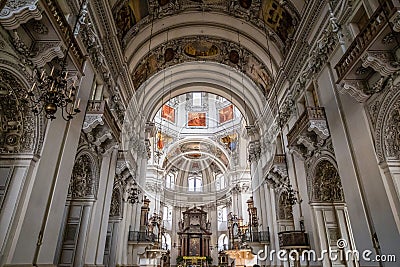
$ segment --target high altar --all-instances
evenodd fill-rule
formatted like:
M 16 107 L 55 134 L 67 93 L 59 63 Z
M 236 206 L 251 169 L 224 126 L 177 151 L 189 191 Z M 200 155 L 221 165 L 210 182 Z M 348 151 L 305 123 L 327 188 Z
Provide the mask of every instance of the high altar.
M 179 223 L 179 230 L 178 232 L 180 249 L 179 250 L 179 256 L 198 256 L 203 257 L 210 256 L 210 239 L 211 235 L 210 228 L 211 224 L 207 220 L 207 212 L 201 209 L 194 207 L 183 212 L 183 219 Z

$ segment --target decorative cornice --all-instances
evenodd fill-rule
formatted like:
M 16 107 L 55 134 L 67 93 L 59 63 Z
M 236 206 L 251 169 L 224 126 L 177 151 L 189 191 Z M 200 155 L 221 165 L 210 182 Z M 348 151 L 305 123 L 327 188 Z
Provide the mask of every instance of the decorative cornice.
M 64 53 L 62 51 L 61 46 L 61 42 L 59 41 L 51 41 L 45 40 L 47 41 L 36 41 L 33 48 L 32 52 L 34 56 L 30 58 L 30 59 L 35 66 L 42 67 L 53 59 L 57 57 L 59 58 L 63 58 L 64 57 Z
M 399 64 L 395 61 L 390 53 L 385 51 L 378 51 L 374 52 L 372 51 L 368 51 L 361 57 L 362 63 L 363 61 L 362 66 L 365 68 L 370 67 L 374 69 L 375 71 L 379 72 L 382 76 L 386 77 L 391 75 L 400 70 L 400 68 Z
M 35 20 L 42 20 L 42 15 L 40 11 L 37 6 L 38 0 L 21 0 L 13 1 L 6 1 L 5 7 L 1 10 L 0 15 L 0 24 L 7 30 L 13 30 L 19 28 L 23 24 L 27 22 L 32 19 Z
M 346 94 L 348 94 L 354 98 L 359 102 L 362 103 L 366 101 L 366 100 L 371 96 L 363 92 L 367 90 L 366 89 L 363 81 L 359 80 L 343 80 L 339 85 L 338 91 L 342 94 L 348 93 Z

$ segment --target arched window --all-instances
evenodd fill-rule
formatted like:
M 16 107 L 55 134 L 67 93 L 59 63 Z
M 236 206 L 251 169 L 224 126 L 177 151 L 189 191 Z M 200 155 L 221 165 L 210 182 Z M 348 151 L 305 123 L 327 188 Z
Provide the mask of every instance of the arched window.
M 223 174 L 221 172 L 219 175 L 218 173 L 215 177 L 216 189 L 217 191 L 221 190 L 225 188 L 225 178 Z
M 166 234 L 163 234 L 162 239 L 162 248 L 166 250 L 171 250 L 171 237 L 168 233 L 164 233 Z
M 227 208 L 225 207 L 219 207 L 218 210 L 218 221 L 221 222 L 227 222 Z
M 174 189 L 175 183 L 175 175 L 172 173 L 168 173 L 166 179 L 166 185 L 165 183 L 166 188 Z
M 228 236 L 225 234 L 223 234 L 219 236 L 218 241 L 218 251 L 220 251 L 227 250 L 228 248 Z
M 167 222 L 172 222 L 172 206 L 164 206 L 163 209 L 163 220 Z
M 193 92 L 192 95 L 193 99 L 192 97 L 192 105 L 195 106 L 202 106 L 203 102 L 202 104 L 202 93 L 200 92 Z
M 198 176 L 193 176 L 195 177 L 189 177 L 188 180 L 188 191 L 193 192 L 201 192 L 202 190 L 202 178 Z

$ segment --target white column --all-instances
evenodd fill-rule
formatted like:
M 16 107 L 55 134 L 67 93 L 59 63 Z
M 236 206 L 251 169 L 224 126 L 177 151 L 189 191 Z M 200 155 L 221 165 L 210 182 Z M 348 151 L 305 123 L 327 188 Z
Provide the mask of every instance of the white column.
M 132 213 L 133 205 L 128 202 L 127 207 L 127 212 L 126 217 L 129 223 L 129 224 L 126 225 L 124 233 L 123 232 L 122 249 L 123 253 L 122 254 L 122 264 L 125 264 L 125 266 L 128 262 L 128 246 L 129 232 L 130 228 L 132 231 L 133 227 L 129 219 L 130 218 Z
M 140 231 L 140 227 L 141 211 L 141 205 L 139 204 L 135 204 L 133 208 L 136 214 L 137 214 L 135 218 L 135 221 L 130 222 L 132 223 L 132 229 L 134 229 L 134 231 Z
M 344 206 L 335 206 L 337 217 L 337 223 L 340 230 L 341 235 L 340 239 L 341 238 L 346 240 L 348 245 L 343 249 L 346 251 L 350 250 L 354 250 L 356 249 L 355 245 L 352 231 L 346 205 L 344 203 Z M 357 261 L 348 261 L 346 262 L 348 267 L 354 267 L 359 266 Z
M 120 223 L 122 222 L 113 222 L 112 225 L 113 225 L 112 234 L 112 238 L 110 246 L 109 263 L 108 267 L 116 266 L 117 262 L 117 255 L 118 239 L 120 227 Z
M 114 179 L 115 173 L 115 164 L 111 164 L 116 160 L 116 152 L 114 151 L 106 155 L 103 155 L 100 171 L 99 186 L 98 188 L 97 199 L 93 207 L 91 224 L 89 230 L 89 235 L 85 257 L 85 264 L 94 264 L 99 261 L 95 259 L 101 256 L 101 264 L 104 254 L 104 247 L 102 254 L 100 247 L 105 244 L 105 240 L 107 232 L 107 227 L 104 228 L 104 224 L 108 224 L 108 218 Z
M 260 194 L 262 197 L 261 206 L 256 208 L 258 209 L 256 210 L 260 209 L 261 213 L 262 214 L 258 214 L 258 217 L 261 218 L 262 222 L 261 230 L 260 228 L 259 231 L 267 231 L 267 224 L 263 222 L 267 222 L 267 213 L 268 215 L 267 209 L 269 208 L 268 205 L 269 204 L 267 200 L 265 198 L 266 193 L 264 187 L 265 185 L 263 184 L 261 185 L 260 186 Z
M 272 225 L 273 229 L 274 235 L 270 234 L 271 240 L 271 246 L 274 245 L 275 250 L 277 250 L 277 252 L 280 248 L 279 243 L 279 239 L 277 235 L 279 231 L 276 221 L 273 221 Z M 276 220 L 277 217 L 276 210 L 277 209 L 273 208 L 277 206 L 273 187 L 269 189 L 269 193 L 271 204 L 272 216 L 272 220 Z M 280 260 L 277 259 L 276 255 L 276 253 L 272 263 L 277 266 L 281 265 Z
M 398 231 L 400 232 L 400 160 L 388 160 L 380 164 L 380 167 L 382 175 L 383 181 L 389 202 L 391 206 L 392 211 L 394 214 L 394 219 L 395 219 Z
M 321 210 L 313 209 L 313 215 L 315 222 L 314 231 L 316 236 L 315 241 L 318 240 L 318 242 L 314 242 L 318 244 L 318 248 L 316 250 L 320 252 L 323 250 L 327 250 L 329 246 L 328 239 L 327 241 L 327 236 L 324 218 L 323 214 L 323 210 Z M 325 266 L 331 266 L 331 261 L 330 263 L 329 257 L 324 257 L 322 261 L 322 265 Z M 317 253 L 317 255 L 321 255 L 321 253 Z
M 112 197 L 114 183 L 116 164 L 118 153 L 118 149 L 114 148 L 111 152 L 111 161 L 109 166 L 108 177 L 106 185 L 106 189 L 104 195 L 104 205 L 101 211 L 101 220 L 97 250 L 96 265 L 103 265 L 104 252 L 106 240 L 108 223 L 109 219 L 109 215 Z
M 4 262 L 12 264 L 32 264 L 36 255 L 38 255 L 37 263 L 44 264 L 53 265 L 56 257 L 58 238 L 60 231 L 67 194 L 77 148 L 80 136 L 80 131 L 84 118 L 84 112 L 80 112 L 72 121 L 66 122 L 62 119 L 60 113 L 56 113 L 57 119 L 48 122 L 48 127 L 44 141 L 41 157 L 38 164 L 34 179 L 27 179 L 31 182 L 25 184 L 21 190 L 25 192 L 24 196 L 19 201 L 16 214 L 19 217 L 15 217 L 4 252 Z M 93 80 L 93 71 L 90 64 L 86 64 L 84 69 L 85 75 L 82 79 L 78 96 L 82 100 L 81 110 L 85 110 Z M 38 242 L 41 246 L 35 246 Z
M 325 108 L 335 152 L 341 155 L 336 157 L 346 202 L 347 203 L 355 239 L 358 250 L 374 250 L 373 236 L 376 232 L 382 254 L 398 254 L 397 246 L 400 242 L 400 234 L 388 195 L 384 184 L 384 180 L 379 169 L 371 132 L 366 116 L 364 106 L 356 102 L 352 97 L 337 93 L 334 73 L 330 66 L 320 76 L 318 82 L 324 90 L 319 90 L 321 103 Z M 397 263 L 385 263 L 385 266 L 397 266 Z M 361 261 L 364 266 L 372 265 L 372 263 Z
M 20 218 L 21 214 L 21 209 L 18 208 L 19 200 L 22 200 L 27 193 L 28 187 L 24 184 L 29 184 L 33 182 L 37 169 L 36 167 L 38 158 L 33 156 L 32 159 L 17 159 L 13 158 L 6 158 L 1 160 L 0 163 L 3 177 L 0 178 L 4 184 L 8 184 L 7 192 L 3 200 L 3 204 L 0 216 L 0 255 L 7 255 L 6 251 L 6 247 L 9 242 L 8 236 L 12 235 L 15 230 L 12 227 L 15 218 Z M 4 263 L 5 258 L 0 258 L 0 265 L 1 267 Z
M 125 240 L 126 234 L 129 230 L 129 222 L 127 221 L 127 217 L 129 205 L 126 201 L 123 201 L 122 206 L 123 204 L 123 214 L 122 219 L 120 223 L 120 229 L 118 235 L 118 239 L 116 255 L 116 264 L 121 265 L 123 264 L 123 257 L 125 249 L 126 246 L 127 248 L 127 240 Z
M 85 246 L 87 238 L 86 238 L 88 234 L 88 226 L 90 222 L 91 213 L 92 205 L 85 205 L 83 208 L 82 215 L 80 223 L 79 232 L 77 241 L 78 241 L 75 252 L 74 261 L 74 266 L 83 266 L 84 262 L 84 258 Z
M 269 244 L 270 251 L 272 250 L 276 250 L 275 245 L 276 234 L 274 230 L 274 221 L 276 225 L 276 216 L 274 219 L 272 210 L 273 208 L 271 201 L 271 193 L 269 187 L 267 183 L 263 184 L 264 190 L 264 195 L 266 211 L 266 219 L 262 221 L 263 227 L 263 231 L 267 231 L 269 227 L 270 241 L 270 246 Z M 265 262 L 265 264 L 272 264 L 274 263 L 270 261 L 269 256 L 268 254 L 264 256 L 268 257 L 267 258 Z
M 131 213 L 130 223 L 132 231 L 136 231 L 138 221 L 137 221 L 138 219 L 140 223 L 140 205 L 138 203 L 134 203 L 132 208 L 133 210 L 132 215 Z
M 218 206 L 214 205 L 210 207 L 209 216 L 210 216 L 209 220 L 211 224 L 211 231 L 212 235 L 210 239 L 210 246 L 214 247 L 213 248 L 213 249 L 210 256 L 213 258 L 213 262 L 215 265 L 218 261 L 218 246 L 214 246 L 218 243 L 218 216 L 217 207 Z
M 259 180 L 260 174 L 259 158 L 258 158 L 251 160 L 251 185 L 253 194 L 253 198 L 255 207 L 261 207 L 260 191 L 259 184 L 260 184 Z

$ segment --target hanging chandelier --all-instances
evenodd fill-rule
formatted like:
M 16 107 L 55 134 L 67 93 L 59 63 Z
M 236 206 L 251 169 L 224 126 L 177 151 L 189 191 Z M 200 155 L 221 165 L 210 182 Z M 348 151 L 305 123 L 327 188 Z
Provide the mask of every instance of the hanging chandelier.
M 37 116 L 43 112 L 46 118 L 52 120 L 56 118 L 55 114 L 60 107 L 63 119 L 67 121 L 71 120 L 74 116 L 80 112 L 79 105 L 81 100 L 76 98 L 77 87 L 75 85 L 75 81 L 72 85 L 68 85 L 67 77 L 68 73 L 65 69 L 65 64 L 61 64 L 61 71 L 54 71 L 54 66 L 48 76 L 43 69 L 40 75 L 36 69 L 36 81 L 28 92 L 23 100 L 27 106 L 31 109 L 33 113 Z M 36 90 L 34 90 L 36 86 Z
M 47 74 L 45 69 L 40 70 L 37 66 L 34 71 L 34 78 L 36 81 L 30 89 L 26 92 L 25 96 L 22 100 L 30 109 L 37 116 L 44 112 L 44 116 L 48 119 L 53 120 L 58 109 L 61 109 L 62 118 L 67 121 L 73 119 L 80 111 L 79 107 L 80 103 L 80 99 L 77 98 L 77 92 L 78 88 L 75 84 L 76 80 L 70 83 L 68 79 L 67 62 L 68 54 L 79 31 L 81 25 L 85 23 L 85 18 L 87 14 L 87 0 L 84 0 L 81 5 L 73 31 L 72 30 L 73 35 L 70 39 L 60 66 L 56 69 L 53 65 L 49 74 Z

